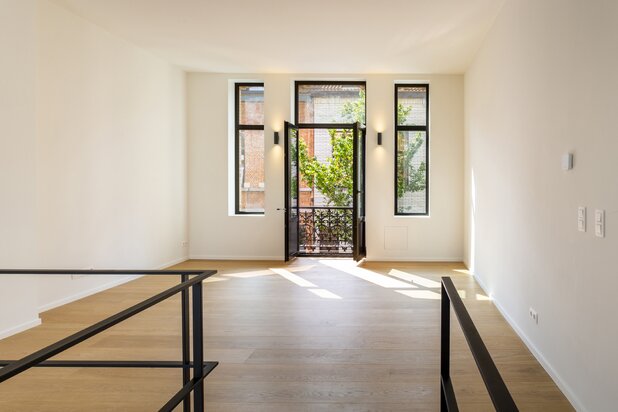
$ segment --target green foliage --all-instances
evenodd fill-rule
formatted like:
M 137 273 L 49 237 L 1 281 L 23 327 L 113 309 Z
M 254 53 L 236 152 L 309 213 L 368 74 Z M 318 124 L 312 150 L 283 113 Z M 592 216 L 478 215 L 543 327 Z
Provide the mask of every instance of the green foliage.
M 307 146 L 303 139 L 299 139 L 299 166 L 301 175 L 307 186 L 317 188 L 326 198 L 328 205 L 341 206 L 350 206 L 352 201 L 353 181 L 353 171 L 352 167 L 353 151 L 353 134 L 347 130 L 343 131 L 329 130 L 332 147 L 332 155 L 323 163 L 319 161 L 314 157 L 309 157 Z
M 313 156 L 309 155 L 307 145 L 303 139 L 299 138 L 299 168 L 302 177 L 307 186 L 316 188 L 325 196 L 328 205 L 341 206 L 348 206 L 352 205 L 353 181 L 353 134 L 351 130 L 329 130 L 332 147 L 332 155 L 324 162 L 320 162 Z M 401 197 L 405 193 L 423 190 L 425 186 L 426 166 L 424 161 L 416 169 L 412 163 L 412 159 L 423 144 L 423 139 L 419 133 L 413 141 L 405 144 L 401 136 L 398 136 L 400 150 L 397 154 L 398 167 L 397 172 L 397 196 Z M 365 90 L 360 90 L 358 100 L 350 102 L 345 102 L 342 109 L 341 116 L 344 122 L 354 123 L 356 122 L 365 123 Z M 413 107 L 399 104 L 397 110 L 398 123 L 403 123 Z
M 412 160 L 425 141 L 419 132 L 412 141 L 407 141 L 405 133 L 400 133 L 397 137 L 398 141 L 397 164 L 397 197 L 401 198 L 405 193 L 421 191 L 425 188 L 426 168 L 425 160 L 421 162 L 418 167 L 414 167 Z M 399 104 L 397 108 L 397 118 L 398 124 L 403 124 L 412 109 L 412 106 L 406 106 Z
M 345 102 L 343 106 L 341 116 L 344 122 L 353 123 L 358 122 L 364 125 L 365 123 L 365 97 L 366 95 L 364 90 L 360 90 L 358 99 L 352 102 Z
M 412 160 L 424 142 L 420 132 L 416 134 L 413 140 L 407 141 L 405 133 L 401 133 L 397 136 L 398 142 L 398 146 L 400 149 L 397 153 L 397 197 L 400 198 L 407 192 L 415 192 L 423 190 L 425 187 L 426 165 L 423 160 L 418 167 L 414 167 Z

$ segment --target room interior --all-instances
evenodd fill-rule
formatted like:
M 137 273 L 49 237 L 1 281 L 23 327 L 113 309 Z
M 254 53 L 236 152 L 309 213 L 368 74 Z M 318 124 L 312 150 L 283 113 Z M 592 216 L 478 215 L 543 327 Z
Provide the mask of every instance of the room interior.
M 0 189 L 0 269 L 147 270 L 218 270 L 204 282 L 204 356 L 220 364 L 204 381 L 207 411 L 436 410 L 440 407 L 440 277 L 450 276 L 520 410 L 612 411 L 618 401 L 614 390 L 618 328 L 613 327 L 613 295 L 618 283 L 612 259 L 618 245 L 613 223 L 618 214 L 618 187 L 614 181 L 618 139 L 612 138 L 618 63 L 616 52 L 618 5 L 609 1 L 513 0 L 352 2 L 221 2 L 190 0 L 0 0 Z M 285 260 L 285 122 L 295 122 L 295 83 L 300 82 L 362 82 L 366 89 L 364 234 L 367 254 L 361 262 L 320 256 Z M 50 275 L 0 275 L 0 360 L 20 358 L 172 286 L 178 279 L 121 274 L 102 276 L 70 273 Z M 0 410 L 84 410 L 157 410 L 180 387 L 177 371 L 34 368 L 0 385 Z M 428 84 L 428 211 L 420 215 L 395 214 L 398 131 L 394 86 Z M 178 356 L 180 296 L 176 297 L 67 351 L 57 359 L 166 359 Z M 263 213 L 242 215 L 235 210 L 237 182 L 234 85 L 238 83 L 263 83 Z M 452 320 L 451 373 L 461 410 L 493 410 L 457 321 Z

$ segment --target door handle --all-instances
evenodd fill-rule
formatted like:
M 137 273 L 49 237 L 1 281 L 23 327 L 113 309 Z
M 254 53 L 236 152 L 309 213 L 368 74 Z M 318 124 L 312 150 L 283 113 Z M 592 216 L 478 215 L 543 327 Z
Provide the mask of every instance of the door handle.
M 278 208 L 275 210 L 280 211 L 286 211 L 286 208 Z

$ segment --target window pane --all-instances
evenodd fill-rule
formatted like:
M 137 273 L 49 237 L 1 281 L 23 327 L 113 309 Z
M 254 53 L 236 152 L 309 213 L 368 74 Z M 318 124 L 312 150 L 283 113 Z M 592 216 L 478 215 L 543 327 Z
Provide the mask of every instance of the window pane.
M 260 85 L 261 86 L 239 86 L 239 125 L 264 125 L 264 87 Z
M 349 129 L 300 129 L 299 155 L 300 161 L 300 207 L 324 206 L 339 207 L 352 207 L 353 173 L 353 131 Z
M 397 163 L 397 183 L 396 187 L 397 209 L 397 213 L 407 214 L 408 213 L 416 213 L 423 214 L 427 213 L 426 196 L 427 178 L 426 149 L 426 133 L 419 131 L 399 131 L 397 134 L 397 151 L 396 155 Z
M 425 126 L 427 123 L 426 113 L 427 93 L 426 87 L 422 86 L 398 86 L 397 91 L 398 112 L 397 115 L 397 125 L 410 125 Z
M 264 130 L 239 130 L 239 146 L 237 163 L 238 167 L 238 177 L 239 211 L 246 212 L 264 212 Z
M 304 85 L 302 84 L 298 86 L 298 100 L 297 104 L 299 124 L 314 123 L 352 123 L 357 122 L 365 123 L 365 85 L 327 84 L 316 84 Z

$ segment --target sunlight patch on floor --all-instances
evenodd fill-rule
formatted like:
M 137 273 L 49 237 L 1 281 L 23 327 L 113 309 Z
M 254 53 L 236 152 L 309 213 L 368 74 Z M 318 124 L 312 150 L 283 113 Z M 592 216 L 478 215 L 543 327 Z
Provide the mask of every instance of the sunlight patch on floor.
M 412 298 L 418 299 L 439 300 L 441 299 L 441 295 L 439 293 L 427 290 L 396 290 L 396 292 Z
M 269 276 L 274 274 L 271 270 L 254 270 L 256 271 L 239 272 L 224 274 L 223 276 L 239 278 L 250 278 L 262 276 Z
M 304 288 L 315 295 L 322 298 L 327 299 L 342 299 L 342 297 L 331 292 L 325 289 L 320 288 L 313 283 L 308 281 L 297 275 L 285 269 L 279 268 L 272 268 L 269 270 L 290 281 L 299 286 Z
M 322 298 L 331 299 L 342 299 L 341 297 L 325 289 L 308 289 L 309 291 Z
M 227 281 L 229 279 L 217 277 L 211 277 L 206 279 L 202 282 L 206 283 L 210 283 L 223 281 Z
M 271 268 L 270 270 L 275 273 L 299 286 L 304 287 L 308 287 L 317 288 L 318 286 L 289 271 L 285 269 L 277 268 Z
M 392 289 L 398 289 L 415 288 L 414 286 L 409 284 L 375 272 L 362 268 L 356 266 L 356 263 L 345 260 L 320 260 L 320 263 L 324 265 L 346 273 L 379 286 Z
M 405 280 L 409 282 L 414 283 L 427 288 L 440 288 L 441 283 L 418 275 L 412 274 L 396 269 L 391 269 L 389 275 Z
M 459 273 L 468 275 L 472 275 L 472 274 L 469 270 L 463 269 L 453 269 L 454 272 L 458 272 Z

